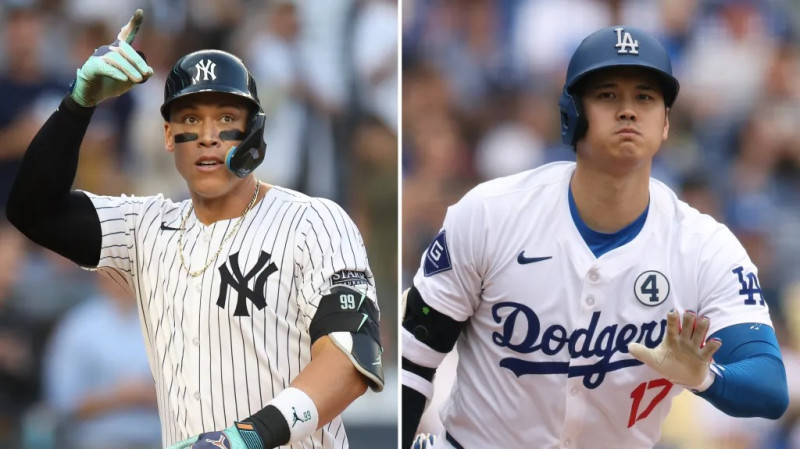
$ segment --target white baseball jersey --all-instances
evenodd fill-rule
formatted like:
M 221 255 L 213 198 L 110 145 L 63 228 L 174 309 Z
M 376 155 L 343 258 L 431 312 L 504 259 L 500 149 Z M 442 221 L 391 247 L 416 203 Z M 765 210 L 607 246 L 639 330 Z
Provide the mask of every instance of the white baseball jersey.
M 466 447 L 584 448 L 651 448 L 659 441 L 661 422 L 667 414 L 673 397 L 682 390 L 626 353 L 629 342 L 644 342 L 653 348 L 664 336 L 668 310 L 693 310 L 710 318 L 710 334 L 727 326 L 748 322 L 772 324 L 757 281 L 757 270 L 734 235 L 724 226 L 684 204 L 664 184 L 651 179 L 649 212 L 640 233 L 628 243 L 596 258 L 579 233 L 569 211 L 568 190 L 575 163 L 561 162 L 479 185 L 448 210 L 442 230 L 425 253 L 414 283 L 424 300 L 435 309 L 459 321 L 467 320 L 456 346 L 460 357 L 454 389 L 441 413 L 443 424 L 455 440 Z M 408 331 L 403 332 L 404 353 L 420 344 Z M 436 447 L 449 447 L 442 437 Z
M 164 446 L 169 445 L 203 432 L 222 430 L 264 408 L 271 399 L 286 387 L 310 361 L 309 326 L 321 298 L 334 285 L 349 285 L 376 299 L 374 281 L 359 230 L 339 205 L 325 199 L 311 198 L 291 190 L 273 186 L 246 216 L 236 234 L 224 243 L 218 259 L 199 277 L 190 277 L 181 264 L 178 251 L 182 251 L 191 271 L 202 269 L 239 218 L 223 220 L 206 227 L 191 212 L 186 224 L 183 248 L 177 248 L 182 218 L 189 212 L 190 201 L 175 203 L 162 197 L 107 197 L 88 194 L 98 211 L 103 235 L 99 269 L 135 291 L 151 369 L 155 378 Z M 337 417 L 307 439 L 286 447 L 301 448 L 347 448 L 348 444 L 341 418 Z

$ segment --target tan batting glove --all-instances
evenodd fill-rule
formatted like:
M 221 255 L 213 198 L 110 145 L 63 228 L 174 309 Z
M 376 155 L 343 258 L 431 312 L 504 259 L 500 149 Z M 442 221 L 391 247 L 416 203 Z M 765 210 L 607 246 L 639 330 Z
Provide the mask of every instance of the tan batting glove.
M 92 107 L 106 99 L 121 95 L 130 89 L 136 84 L 144 82 L 153 75 L 153 69 L 147 65 L 143 58 L 130 45 L 133 41 L 143 21 L 143 11 L 138 9 L 128 23 L 120 31 L 115 42 L 99 47 L 76 73 L 76 77 L 70 96 L 80 105 L 86 107 Z
M 714 375 L 710 368 L 710 364 L 713 354 L 721 347 L 722 342 L 717 339 L 705 340 L 711 321 L 706 317 L 698 317 L 694 312 L 688 311 L 684 313 L 681 324 L 678 311 L 672 310 L 667 315 L 667 329 L 666 336 L 656 348 L 650 348 L 638 343 L 631 343 L 628 348 L 631 355 L 662 375 L 668 380 L 672 382 L 694 390 L 703 391 L 709 387 L 714 379 Z

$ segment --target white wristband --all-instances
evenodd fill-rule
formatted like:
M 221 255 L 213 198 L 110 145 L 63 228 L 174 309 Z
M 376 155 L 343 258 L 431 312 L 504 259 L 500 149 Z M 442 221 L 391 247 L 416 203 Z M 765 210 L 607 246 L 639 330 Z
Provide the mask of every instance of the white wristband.
M 313 401 L 306 393 L 299 389 L 294 387 L 288 387 L 282 391 L 268 403 L 278 409 L 284 417 L 289 427 L 291 436 L 288 443 L 293 443 L 310 436 L 316 431 L 319 417 L 317 409 Z

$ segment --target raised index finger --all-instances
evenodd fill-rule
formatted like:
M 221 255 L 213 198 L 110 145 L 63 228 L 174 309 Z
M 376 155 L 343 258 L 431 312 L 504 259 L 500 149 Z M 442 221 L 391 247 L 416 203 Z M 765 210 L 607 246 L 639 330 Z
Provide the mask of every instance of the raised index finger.
M 130 20 L 120 31 L 117 37 L 120 41 L 124 41 L 130 45 L 133 41 L 143 21 L 143 9 L 137 9 L 133 16 Z

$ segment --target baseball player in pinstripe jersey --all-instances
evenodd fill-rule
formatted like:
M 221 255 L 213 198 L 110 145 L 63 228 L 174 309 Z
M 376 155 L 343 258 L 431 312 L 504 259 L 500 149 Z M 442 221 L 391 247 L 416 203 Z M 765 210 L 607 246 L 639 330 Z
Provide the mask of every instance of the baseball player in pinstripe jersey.
M 154 72 L 131 46 L 144 14 L 139 9 L 112 44 L 99 48 L 78 71 L 71 91 L 31 143 L 9 201 L 8 218 L 32 240 L 67 257 L 86 268 L 106 274 L 136 292 L 142 328 L 157 389 L 164 445 L 174 448 L 346 448 L 348 444 L 339 413 L 369 387 L 379 392 L 383 385 L 375 285 L 358 228 L 337 204 L 258 181 L 250 172 L 265 158 L 264 119 L 252 77 L 239 58 L 218 50 L 204 50 L 188 54 L 176 63 L 166 82 L 163 113 L 166 149 L 174 154 L 176 168 L 185 179 L 192 199 L 176 203 L 162 197 L 110 197 L 70 190 L 77 164 L 79 147 L 95 105 L 147 80 Z

